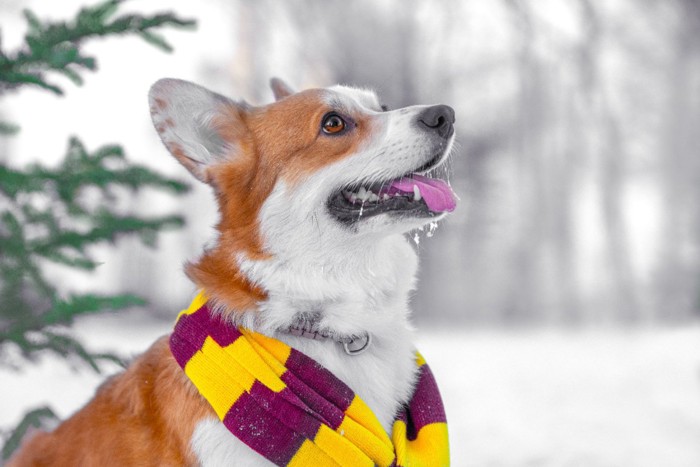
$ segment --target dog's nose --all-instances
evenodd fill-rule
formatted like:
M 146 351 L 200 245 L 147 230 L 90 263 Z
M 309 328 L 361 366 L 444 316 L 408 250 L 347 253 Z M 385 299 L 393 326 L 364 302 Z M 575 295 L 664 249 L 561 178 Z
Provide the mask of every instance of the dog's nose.
M 454 131 L 455 113 L 451 107 L 446 105 L 436 105 L 426 108 L 418 117 L 418 123 L 426 128 L 437 132 L 442 138 L 449 138 Z

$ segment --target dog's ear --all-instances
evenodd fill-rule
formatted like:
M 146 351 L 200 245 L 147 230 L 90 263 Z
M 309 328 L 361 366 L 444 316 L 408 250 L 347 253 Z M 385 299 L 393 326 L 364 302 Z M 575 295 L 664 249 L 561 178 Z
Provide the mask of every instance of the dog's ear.
M 292 87 L 279 78 L 273 77 L 270 81 L 270 86 L 273 92 L 276 101 L 295 93 Z
M 174 79 L 161 79 L 152 86 L 149 93 L 149 103 L 153 123 L 163 142 L 172 155 L 197 178 L 206 183 L 210 183 L 209 168 L 231 157 L 237 144 L 236 135 L 241 133 L 245 127 L 241 116 L 247 109 L 246 103 L 238 103 L 190 82 Z

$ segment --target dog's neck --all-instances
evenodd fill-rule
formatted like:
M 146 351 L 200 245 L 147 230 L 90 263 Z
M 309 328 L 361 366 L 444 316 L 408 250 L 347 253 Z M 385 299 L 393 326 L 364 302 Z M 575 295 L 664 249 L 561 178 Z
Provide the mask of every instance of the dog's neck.
M 291 256 L 254 261 L 241 256 L 238 261 L 241 271 L 254 283 L 259 285 L 266 293 L 266 299 L 259 303 L 258 312 L 240 314 L 241 323 L 261 332 L 268 333 L 294 325 L 305 315 L 314 315 L 318 328 L 331 330 L 339 335 L 358 335 L 364 332 L 381 332 L 390 322 L 399 325 L 407 320 L 407 303 L 409 292 L 413 288 L 417 261 L 416 254 L 401 234 L 363 243 L 334 248 L 316 249 L 312 255 L 295 258 Z
M 384 428 L 388 430 L 398 407 L 410 397 L 413 381 L 413 329 L 409 323 L 408 298 L 413 286 L 418 261 L 416 253 L 403 235 L 398 234 L 365 242 L 329 249 L 307 249 L 310 255 L 276 255 L 272 253 L 269 258 L 253 260 L 243 254 L 239 255 L 235 264 L 236 270 L 229 273 L 228 277 L 244 277 L 249 286 L 259 290 L 260 297 L 251 308 L 230 309 L 217 293 L 211 294 L 206 282 L 199 282 L 209 295 L 216 310 L 231 318 L 235 324 L 279 339 L 319 362 L 356 391 L 376 413 Z M 348 355 L 342 344 L 330 339 L 321 341 L 279 331 L 295 324 L 304 313 L 316 316 L 315 325 L 341 336 L 371 334 L 372 346 L 360 355 Z M 189 273 L 207 269 L 201 261 Z M 220 252 L 213 250 L 211 258 L 221 258 Z M 235 283 L 232 287 L 243 288 L 244 284 Z
M 308 255 L 289 255 L 272 252 L 268 258 L 252 259 L 243 254 L 225 263 L 230 268 L 225 277 L 246 279 L 231 284 L 237 295 L 244 289 L 255 290 L 248 299 L 239 302 L 252 304 L 248 309 L 226 306 L 224 283 L 216 283 L 223 275 L 206 274 L 222 264 L 207 264 L 206 259 L 213 261 L 223 257 L 215 247 L 187 270 L 210 297 L 212 306 L 238 325 L 281 340 L 316 360 L 356 391 L 376 413 L 384 428 L 388 430 L 398 407 L 410 397 L 413 381 L 413 329 L 409 323 L 408 298 L 413 286 L 418 261 L 416 253 L 403 235 L 397 234 L 362 243 L 345 244 L 336 248 L 306 248 Z M 320 341 L 279 331 L 295 324 L 304 313 L 313 313 L 317 327 L 333 331 L 336 335 L 371 334 L 372 346 L 360 355 L 348 355 L 342 344 L 331 340 Z

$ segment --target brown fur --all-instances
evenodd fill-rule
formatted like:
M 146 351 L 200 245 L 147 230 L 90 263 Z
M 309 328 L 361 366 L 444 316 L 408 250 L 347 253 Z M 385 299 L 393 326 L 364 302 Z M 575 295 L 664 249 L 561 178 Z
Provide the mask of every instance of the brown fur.
M 197 422 L 207 416 L 216 416 L 212 409 L 196 391 L 170 353 L 167 337 L 162 337 L 124 372 L 111 378 L 100 387 L 92 401 L 51 433 L 39 432 L 24 444 L 19 453 L 9 461 L 8 467 L 33 466 L 49 466 L 56 467 L 137 465 L 142 466 L 171 466 L 198 465 L 190 450 L 190 439 Z

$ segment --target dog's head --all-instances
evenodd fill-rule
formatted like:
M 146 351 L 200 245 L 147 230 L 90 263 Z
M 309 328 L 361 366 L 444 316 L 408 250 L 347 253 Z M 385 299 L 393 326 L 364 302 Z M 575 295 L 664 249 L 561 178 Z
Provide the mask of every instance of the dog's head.
M 425 176 L 427 172 L 442 164 L 449 154 L 454 140 L 454 111 L 448 106 L 414 106 L 389 111 L 381 106 L 373 92 L 343 86 L 294 92 L 280 80 L 271 80 L 276 102 L 258 107 L 231 100 L 188 82 L 164 78 L 153 85 L 149 96 L 154 125 L 169 151 L 197 178 L 213 186 L 217 194 L 222 215 L 220 231 L 232 233 L 227 240 L 237 250 L 259 258 L 290 250 L 290 244 L 324 244 L 405 232 L 440 218 L 455 207 L 455 196 L 445 181 Z

